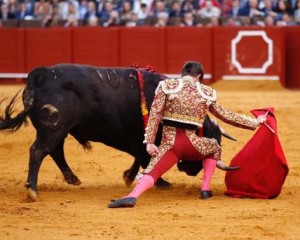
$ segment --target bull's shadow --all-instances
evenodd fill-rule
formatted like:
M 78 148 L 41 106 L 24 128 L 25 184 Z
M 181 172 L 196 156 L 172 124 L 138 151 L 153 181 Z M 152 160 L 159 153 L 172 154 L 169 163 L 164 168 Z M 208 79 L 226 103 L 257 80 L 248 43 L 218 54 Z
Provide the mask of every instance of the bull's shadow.
M 124 188 L 124 185 L 120 184 L 102 185 L 97 186 L 97 183 L 93 184 L 88 184 L 83 186 L 77 187 L 70 187 L 64 184 L 60 183 L 53 183 L 49 184 L 41 184 L 38 189 L 44 194 L 40 194 L 37 199 L 41 201 L 47 201 L 48 196 L 55 199 L 58 199 L 58 201 L 64 201 L 66 198 L 72 201 L 90 201 L 93 199 L 97 199 L 97 202 L 101 201 L 105 202 L 105 208 L 107 205 L 107 200 L 110 199 L 119 198 L 121 194 L 121 196 L 128 194 L 128 188 Z M 147 195 L 152 199 L 162 198 L 167 199 L 179 199 L 183 198 L 187 200 L 189 199 L 193 200 L 199 198 L 199 190 L 198 183 L 200 179 L 196 179 L 195 184 L 172 184 L 172 187 L 168 189 L 168 191 L 161 190 L 161 188 L 152 189 L 147 192 Z M 214 197 L 224 197 L 224 191 L 222 185 L 215 185 Z

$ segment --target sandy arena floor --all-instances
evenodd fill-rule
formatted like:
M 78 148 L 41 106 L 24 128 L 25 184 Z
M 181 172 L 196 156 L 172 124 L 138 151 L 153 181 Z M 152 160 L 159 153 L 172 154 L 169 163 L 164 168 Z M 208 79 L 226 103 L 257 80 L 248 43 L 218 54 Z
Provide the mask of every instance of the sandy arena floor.
M 199 190 L 202 174 L 197 177 L 189 177 L 174 168 L 163 177 L 174 185 L 170 190 L 151 189 L 140 197 L 134 209 L 107 209 L 109 199 L 121 197 L 132 189 L 125 186 L 122 177 L 123 170 L 129 167 L 133 160 L 131 156 L 98 143 L 93 143 L 93 151 L 87 152 L 70 136 L 66 142 L 66 157 L 71 167 L 83 183 L 79 186 L 71 186 L 64 182 L 61 173 L 49 157 L 45 159 L 40 170 L 38 183 L 39 193 L 38 201 L 34 203 L 26 203 L 24 183 L 27 179 L 29 148 L 35 137 L 34 126 L 23 127 L 14 134 L 0 134 L 0 240 L 11 240 L 28 239 L 32 240 L 75 239 L 124 239 L 128 240 L 143 239 L 200 239 L 233 240 L 240 239 L 295 240 L 300 238 L 300 156 L 299 147 L 300 91 L 288 90 L 281 87 L 279 83 L 274 81 L 225 81 L 212 85 L 218 92 L 219 102 L 227 108 L 240 113 L 250 114 L 249 109 L 274 106 L 279 128 L 279 137 L 286 155 L 290 170 L 280 196 L 272 200 L 246 199 L 236 199 L 224 196 L 225 186 L 224 179 L 225 173 L 217 169 L 212 181 L 213 198 L 206 201 L 199 200 Z M 220 122 L 220 125 L 237 138 L 238 142 L 223 140 L 223 160 L 228 164 L 232 158 L 252 136 L 254 132 L 236 128 Z M 0 85 L 0 99 L 13 96 L 22 86 Z

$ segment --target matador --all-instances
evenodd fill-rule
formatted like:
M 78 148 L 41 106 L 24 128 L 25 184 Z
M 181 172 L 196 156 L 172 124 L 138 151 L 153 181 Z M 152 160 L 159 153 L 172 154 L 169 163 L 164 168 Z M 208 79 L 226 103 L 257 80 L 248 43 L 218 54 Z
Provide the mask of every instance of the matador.
M 159 177 L 160 177 L 171 168 L 180 160 L 203 161 L 203 169 L 204 171 L 200 194 L 200 199 L 207 199 L 213 196 L 210 186 L 210 182 L 217 164 L 221 162 L 221 148 L 215 139 L 200 137 L 195 132 L 201 128 L 208 111 L 222 121 L 237 127 L 253 130 L 257 128 L 265 119 L 262 115 L 256 119 L 251 117 L 233 112 L 222 107 L 217 101 L 217 95 L 214 89 L 201 83 L 204 73 L 202 65 L 197 62 L 188 62 L 183 66 L 182 73 L 182 77 L 178 79 L 168 79 L 160 82 L 155 93 L 155 97 L 150 110 L 149 120 L 145 132 L 144 144 L 147 144 L 147 151 L 152 157 L 148 166 L 139 175 L 138 183 L 130 194 L 120 199 L 112 201 L 108 206 L 109 208 L 128 207 L 133 207 L 137 199 L 143 192 L 152 187 Z M 158 148 L 154 143 L 157 131 L 160 123 L 163 123 L 163 128 L 161 144 Z

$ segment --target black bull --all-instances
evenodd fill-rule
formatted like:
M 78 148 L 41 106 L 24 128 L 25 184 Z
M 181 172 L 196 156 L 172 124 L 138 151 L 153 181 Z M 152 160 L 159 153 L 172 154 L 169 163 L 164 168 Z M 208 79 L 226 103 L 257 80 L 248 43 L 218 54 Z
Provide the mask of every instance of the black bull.
M 22 95 L 24 110 L 12 117 L 13 109 L 17 94 L 6 107 L 4 116 L 0 116 L 0 131 L 14 131 L 20 129 L 28 115 L 37 132 L 36 139 L 30 148 L 29 171 L 26 185 L 28 195 L 33 201 L 37 196 L 37 183 L 38 173 L 42 162 L 46 155 L 50 155 L 61 171 L 66 181 L 70 184 L 79 185 L 80 181 L 67 164 L 64 154 L 64 141 L 69 133 L 81 144 L 86 148 L 90 147 L 89 141 L 100 142 L 132 155 L 135 159 L 131 168 L 125 171 L 123 176 L 127 185 L 132 184 L 140 166 L 145 168 L 149 162 L 150 158 L 143 143 L 144 129 L 142 115 L 140 106 L 141 102 L 140 91 L 137 72 L 136 68 L 104 68 L 79 65 L 61 64 L 49 68 L 39 67 L 30 72 Z M 149 109 L 154 98 L 154 93 L 158 84 L 166 76 L 140 68 L 144 81 L 144 92 L 148 109 Z M 202 161 L 195 162 L 183 161 L 178 164 L 179 170 L 184 171 L 189 175 L 195 176 L 202 168 Z M 214 136 L 220 143 L 221 137 L 220 128 L 206 118 L 204 129 L 205 136 L 210 137 Z M 168 184 L 162 178 L 156 184 Z M 159 143 L 161 132 L 155 142 Z

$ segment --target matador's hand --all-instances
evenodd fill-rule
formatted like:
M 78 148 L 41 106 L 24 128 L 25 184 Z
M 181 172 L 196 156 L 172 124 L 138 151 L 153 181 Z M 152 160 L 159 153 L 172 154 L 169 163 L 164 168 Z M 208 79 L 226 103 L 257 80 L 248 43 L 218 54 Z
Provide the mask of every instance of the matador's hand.
M 146 149 L 149 155 L 154 156 L 156 156 L 159 152 L 158 147 L 154 144 L 152 144 L 148 143 L 146 147 Z
M 259 124 L 263 124 L 262 123 L 266 122 L 266 115 L 259 115 L 256 119 Z

